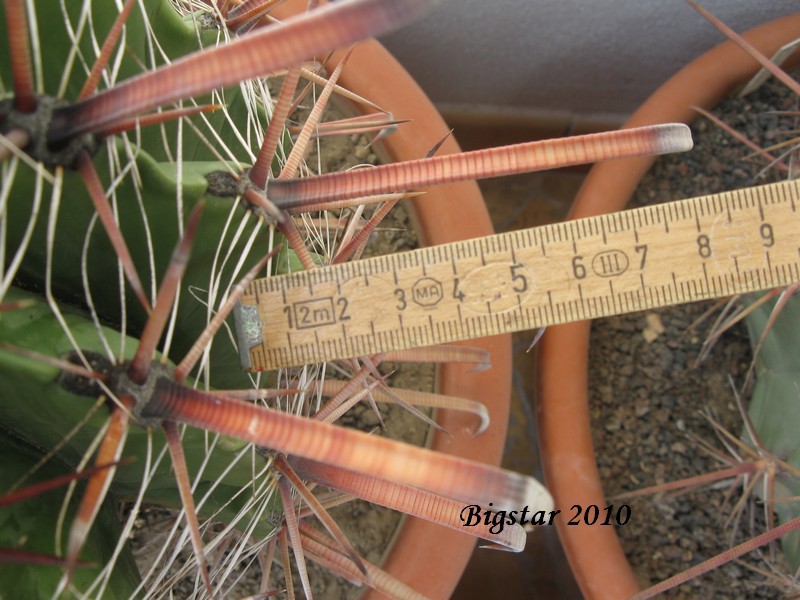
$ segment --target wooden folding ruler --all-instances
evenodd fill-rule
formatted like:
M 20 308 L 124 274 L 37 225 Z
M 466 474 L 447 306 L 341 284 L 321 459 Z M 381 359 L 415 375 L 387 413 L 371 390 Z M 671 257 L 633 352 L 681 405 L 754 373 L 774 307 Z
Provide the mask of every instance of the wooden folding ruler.
M 795 181 L 755 187 L 426 248 L 253 281 L 234 314 L 244 368 L 266 370 L 474 338 L 755 291 L 800 282 L 800 220 L 796 211 L 800 200 L 800 182 Z

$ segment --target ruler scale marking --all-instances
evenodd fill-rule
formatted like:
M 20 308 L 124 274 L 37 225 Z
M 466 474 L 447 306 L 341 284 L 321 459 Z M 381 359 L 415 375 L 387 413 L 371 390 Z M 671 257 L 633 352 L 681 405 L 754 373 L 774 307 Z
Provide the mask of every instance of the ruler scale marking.
M 795 209 L 800 192 L 800 181 L 762 186 L 492 236 L 334 266 L 258 280 L 250 284 L 240 304 L 255 306 L 261 330 L 261 340 L 247 354 L 254 370 L 265 370 L 467 339 L 589 318 L 594 318 L 796 283 L 800 277 L 800 226 Z

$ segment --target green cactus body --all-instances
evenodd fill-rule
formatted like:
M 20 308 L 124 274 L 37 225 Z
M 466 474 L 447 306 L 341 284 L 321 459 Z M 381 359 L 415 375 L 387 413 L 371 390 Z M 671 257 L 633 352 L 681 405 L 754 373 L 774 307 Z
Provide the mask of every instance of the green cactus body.
M 118 191 L 118 210 L 120 227 L 139 271 L 145 280 L 160 281 L 179 236 L 178 211 L 175 204 L 177 177 L 174 164 L 158 163 L 142 151 L 137 158 L 136 163 L 140 184 L 126 180 Z M 210 286 L 212 268 L 220 239 L 229 244 L 245 212 L 236 208 L 233 225 L 227 226 L 234 198 L 213 198 L 206 194 L 207 183 L 204 174 L 220 169 L 218 163 L 196 162 L 183 164 L 181 187 L 183 203 L 181 223 L 198 202 L 204 202 L 205 206 L 191 260 L 184 278 L 184 289 L 196 290 L 198 298 L 183 297 L 178 307 L 173 356 L 180 356 L 189 349 L 210 318 L 204 302 Z M 75 306 L 85 306 L 87 290 L 84 285 L 81 267 L 84 244 L 94 213 L 94 208 L 76 174 L 67 172 L 52 258 L 52 284 L 55 297 Z M 91 232 L 86 259 L 87 280 L 91 283 L 90 293 L 100 318 L 109 323 L 122 323 L 117 259 L 105 232 L 97 223 Z M 245 227 L 245 234 L 228 249 L 232 258 L 219 275 L 224 286 L 251 267 L 268 251 L 266 233 L 260 234 L 256 243 L 247 248 L 249 238 L 258 224 L 256 218 L 250 217 Z M 45 240 L 48 219 L 40 217 L 35 234 L 17 279 L 20 285 L 35 290 L 43 290 L 47 262 Z M 232 346 L 219 344 L 212 349 L 212 383 L 219 387 L 240 387 L 248 382 L 241 373 L 238 356 Z M 9 229 L 9 244 L 14 247 L 19 244 L 30 209 L 21 203 L 11 203 L 9 207 L 10 221 L 21 225 Z M 141 331 L 147 315 L 129 291 L 124 307 L 128 330 L 134 335 Z M 141 185 L 143 205 L 138 203 L 133 185 Z M 32 181 L 18 181 L 15 185 L 32 185 L 26 191 L 33 195 Z M 244 264 L 235 271 L 234 266 L 241 257 L 245 257 Z M 46 202 L 42 212 L 49 209 Z
M 59 369 L 11 352 L 0 350 L 0 387 L 3 391 L 3 400 L 0 404 L 0 422 L 6 435 L 43 452 L 58 445 L 69 431 L 84 418 L 96 398 L 76 395 L 62 382 Z M 266 463 L 261 455 L 241 452 L 245 444 L 230 439 L 216 440 L 202 431 L 187 427 L 182 439 L 192 479 L 202 469 L 201 481 L 197 486 L 198 499 L 215 482 L 215 489 L 201 510 L 202 514 L 213 514 L 221 521 L 231 523 L 252 494 L 239 494 L 243 488 L 256 489 L 262 481 L 252 479 L 254 474 L 262 473 Z M 71 342 L 47 305 L 34 299 L 32 306 L 4 314 L 0 320 L 0 341 L 24 348 L 39 351 L 46 345 L 56 357 L 65 356 L 73 349 Z M 145 467 L 149 434 L 145 428 L 133 425 L 128 435 L 123 456 L 134 457 L 134 461 L 119 467 L 113 481 L 112 492 L 119 498 L 135 498 L 145 478 Z M 95 436 L 108 418 L 108 407 L 103 407 L 58 451 L 57 462 L 75 469 Z M 152 474 L 145 496 L 148 502 L 180 508 L 181 504 L 170 462 L 164 459 Z M 102 354 L 104 350 L 94 324 L 75 311 L 64 310 L 63 315 L 71 334 L 83 351 Z M 166 445 L 161 430 L 152 430 L 152 456 L 158 456 Z M 102 328 L 103 335 L 112 347 L 120 347 L 120 334 L 113 329 Z M 129 358 L 138 343 L 135 339 L 127 338 L 125 346 Z M 256 529 L 264 536 L 272 530 L 265 520 Z M 29 294 L 12 291 L 12 299 L 33 299 Z
M 211 287 L 217 285 L 215 307 L 229 284 L 238 279 L 269 251 L 270 239 L 262 221 L 234 204 L 237 199 L 209 194 L 208 174 L 240 169 L 254 157 L 247 144 L 266 123 L 265 111 L 246 102 L 240 87 L 222 90 L 221 97 L 193 98 L 199 104 L 223 101 L 228 110 L 207 115 L 208 124 L 201 126 L 208 144 L 187 124 L 170 123 L 138 130 L 100 144 L 93 161 L 117 213 L 118 222 L 148 295 L 154 295 L 189 213 L 199 202 L 205 205 L 191 259 L 182 284 L 183 293 L 178 304 L 170 356 L 181 357 L 190 348 L 213 314 L 206 305 Z M 109 354 L 97 335 L 100 330 L 118 361 L 131 357 L 148 315 L 128 288 L 121 303 L 119 263 L 78 173 L 65 170 L 58 214 L 53 210 L 51 185 L 37 181 L 36 171 L 19 161 L 13 170 L 6 163 L 0 171 L 0 189 L 13 177 L 6 205 L 5 238 L 6 260 L 10 260 L 23 239 L 39 184 L 42 200 L 32 237 L 14 283 L 29 291 L 10 290 L 4 300 L 29 299 L 34 305 L 0 315 L 0 341 L 57 357 L 75 348 L 47 304 L 37 295 L 44 292 L 49 260 L 52 290 L 73 340 L 82 351 Z M 7 489 L 41 454 L 56 446 L 85 416 L 95 400 L 73 394 L 59 383 L 59 369 L 0 349 L 0 444 L 11 466 L 3 468 L 3 489 Z M 280 508 L 266 459 L 240 442 L 186 427 L 183 445 L 200 515 L 230 524 L 256 523 L 250 533 L 262 539 L 274 529 L 269 513 Z M 114 507 L 122 500 L 135 498 L 144 484 L 146 456 L 163 457 L 148 483 L 143 501 L 178 509 L 182 507 L 162 432 L 132 425 L 122 455 L 136 459 L 117 468 L 100 520 L 81 557 L 101 566 L 77 570 L 73 581 L 78 589 L 86 589 L 105 564 L 120 534 Z M 78 95 L 95 52 L 90 28 L 100 44 L 119 11 L 114 0 L 94 0 L 88 4 L 92 25 L 85 24 L 69 80 L 61 82 L 72 45 L 64 19 L 79 31 L 85 2 L 62 2 L 69 14 L 64 18 L 57 2 L 35 2 L 45 93 L 71 100 Z M 168 0 L 145 0 L 147 18 L 135 6 L 112 62 L 118 81 L 164 62 L 161 52 L 174 59 L 218 40 L 221 31 L 198 31 L 193 20 L 180 17 Z M 3 533 L 0 547 L 22 547 L 52 554 L 64 551 L 53 544 L 61 495 L 53 494 L 41 500 L 0 510 Z M 73 471 L 108 418 L 108 407 L 101 407 L 38 473 L 36 479 Z M 0 567 L 0 589 L 14 597 L 50 597 L 63 572 L 59 568 L 28 566 L 29 576 L 21 577 L 13 568 Z M 252 388 L 253 381 L 241 371 L 238 353 L 228 341 L 213 345 L 204 384 L 222 388 Z M 118 561 L 106 597 L 129 597 L 140 579 L 128 549 Z M 240 162 L 226 155 L 226 165 L 208 147 L 228 147 Z M 47 232 L 53 218 L 57 219 L 52 255 L 48 257 Z M 6 52 L 0 59 L 1 81 L 12 81 Z M 7 40 L 5 13 L 0 10 L 0 39 Z M 89 298 L 102 327 L 88 317 Z M 244 124 L 243 131 L 234 131 L 234 124 Z M 257 490 L 262 500 L 252 502 Z
M 769 332 L 758 354 L 756 366 L 756 382 L 749 409 L 749 415 L 761 441 L 769 452 L 800 471 L 800 355 L 797 348 L 797 340 L 800 329 L 800 299 L 794 297 L 789 300 L 779 316 L 775 326 Z M 746 318 L 749 334 L 754 347 L 761 337 L 775 302 L 771 302 L 757 309 Z M 800 478 L 790 473 L 780 472 L 775 479 L 774 499 L 797 498 L 800 494 Z M 781 538 L 782 547 L 793 571 L 800 567 L 800 532 L 796 531 Z M 778 501 L 772 506 L 782 524 L 800 515 L 800 504 L 795 501 Z
M 53 553 L 55 534 L 58 528 L 59 511 L 64 491 L 61 489 L 0 509 L 0 547 L 17 548 L 49 554 Z M 109 498 L 104 502 L 95 525 L 91 530 L 82 556 L 83 560 L 93 564 L 76 569 L 73 580 L 76 589 L 86 589 L 94 582 L 109 560 L 122 530 L 117 514 L 116 502 Z M 0 567 L 0 598 L 51 598 L 63 573 L 59 567 L 22 564 L 14 565 L 6 564 Z M 40 457 L 37 451 L 7 435 L 0 435 L 0 451 L 3 457 L 3 467 L 0 471 L 0 485 L 5 491 L 35 466 Z M 117 559 L 103 597 L 113 600 L 130 598 L 139 582 L 139 574 L 130 550 L 126 545 Z M 26 484 L 32 484 L 73 472 L 71 468 L 57 461 L 49 461 L 32 476 L 26 478 Z M 74 511 L 74 504 L 67 513 L 68 523 Z
M 205 304 L 211 284 L 211 274 L 219 244 L 229 244 L 243 219 L 249 218 L 238 241 L 224 248 L 232 258 L 217 274 L 224 287 L 269 251 L 267 235 L 260 235 L 258 241 L 248 248 L 248 239 L 257 225 L 256 217 L 247 217 L 244 208 L 233 209 L 234 197 L 219 198 L 208 194 L 206 175 L 231 168 L 214 160 L 215 156 L 186 125 L 184 135 L 178 138 L 176 122 L 144 129 L 100 147 L 94 162 L 104 186 L 117 181 L 110 195 L 115 202 L 120 228 L 149 294 L 160 279 L 180 234 L 180 224 L 200 200 L 206 204 L 193 259 L 184 280 L 188 288 L 196 291 L 198 298 L 184 297 L 179 304 L 173 348 L 177 357 L 189 348 L 210 317 Z M 74 306 L 86 306 L 86 291 L 80 268 L 85 241 L 95 210 L 77 173 L 66 171 L 52 257 L 52 284 L 55 297 Z M 91 233 L 86 260 L 92 298 L 100 318 L 109 323 L 122 323 L 117 262 L 105 231 L 97 224 Z M 150 0 L 147 5 L 156 38 L 167 55 L 179 56 L 197 48 L 198 38 L 211 44 L 220 33 L 208 31 L 199 36 L 193 22 L 180 18 L 167 0 Z M 8 216 L 7 249 L 19 247 L 32 212 L 30 199 L 35 196 L 36 178 L 34 171 L 21 164 L 17 169 L 7 208 Z M 250 157 L 239 141 L 230 123 L 264 123 L 263 109 L 256 109 L 257 122 L 236 88 L 223 92 L 230 120 L 221 111 L 210 116 L 206 132 L 217 131 L 221 142 L 249 161 Z M 36 228 L 16 282 L 31 290 L 43 290 L 47 260 L 45 243 L 51 192 L 45 188 Z M 61 19 L 40 19 L 41 38 L 48 40 L 41 53 L 47 91 L 58 89 L 64 58 L 71 46 Z M 124 42 L 129 49 L 120 65 L 119 78 L 135 75 L 141 69 L 129 55 L 134 54 L 147 64 L 160 62 L 151 59 L 141 15 L 135 9 L 127 24 Z M 212 350 L 212 384 L 224 387 L 244 386 L 248 380 L 240 374 L 239 359 L 231 345 L 216 345 Z M 109 27 L 117 11 L 106 2 L 92 2 L 92 21 L 98 39 Z M 129 333 L 140 332 L 147 315 L 129 290 L 124 309 Z M 83 69 L 74 68 L 65 97 L 74 97 L 85 77 Z M 87 34 L 81 48 L 86 56 L 93 56 Z M 174 139 L 183 139 L 180 164 L 174 159 L 179 155 Z M 135 167 L 120 177 L 120 167 L 130 163 Z M 80 3 L 68 3 L 74 13 L 79 13 Z M 2 78 L 9 80 L 8 65 L 3 65 Z M 73 14 L 70 22 L 78 23 L 80 14 Z M 200 104 L 210 99 L 196 99 Z

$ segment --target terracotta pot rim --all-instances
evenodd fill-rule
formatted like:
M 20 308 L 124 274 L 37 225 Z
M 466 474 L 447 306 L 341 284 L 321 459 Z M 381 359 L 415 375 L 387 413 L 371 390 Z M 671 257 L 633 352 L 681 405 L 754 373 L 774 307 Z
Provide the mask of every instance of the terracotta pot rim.
M 411 119 L 402 135 L 395 134 L 385 139 L 384 148 L 395 161 L 421 158 L 438 142 L 447 136 L 450 130 L 425 94 L 394 58 L 378 42 L 371 40 L 359 44 L 342 73 L 340 81 L 343 86 L 371 100 L 400 119 Z M 440 411 L 437 420 L 454 438 L 437 433 L 433 438 L 431 448 L 466 458 L 499 465 L 505 441 L 511 391 L 511 335 L 469 341 L 469 345 L 482 347 L 491 353 L 493 368 L 478 373 L 463 365 L 445 365 L 440 367 L 437 379 L 439 393 L 478 400 L 488 406 L 491 422 L 489 429 L 478 437 L 470 438 L 463 435 L 473 424 L 470 417 L 451 411 Z M 395 539 L 384 568 L 415 589 L 432 598 L 450 598 L 475 547 L 476 538 L 409 516 Z M 492 234 L 492 225 L 477 183 L 467 182 L 431 189 L 414 204 L 414 216 L 424 243 L 430 245 Z M 459 144 L 450 136 L 438 151 L 442 154 L 460 152 Z
M 383 150 L 395 161 L 421 158 L 444 138 L 438 154 L 460 153 L 460 148 L 439 113 L 422 90 L 393 56 L 378 41 L 366 40 L 356 46 L 340 76 L 339 84 L 376 104 L 399 119 L 410 119 L 399 131 L 382 141 Z M 461 457 L 496 465 L 500 464 L 505 441 L 511 396 L 511 335 L 469 341 L 468 345 L 481 347 L 490 352 L 493 367 L 479 373 L 464 365 L 442 365 L 437 373 L 437 388 L 439 393 L 482 401 L 489 411 L 490 427 L 478 437 L 472 438 L 464 434 L 474 426 L 474 418 L 457 412 L 442 410 L 437 413 L 437 421 L 454 437 L 448 437 L 438 432 L 433 436 L 431 448 Z M 477 543 L 474 537 L 409 516 L 396 536 L 383 567 L 404 583 L 431 598 L 450 598 Z M 413 203 L 413 218 L 424 243 L 430 245 L 487 235 L 494 232 L 482 195 L 474 181 L 431 188 Z M 278 15 L 305 9 L 305 3 L 288 3 L 277 11 Z M 330 63 L 337 64 L 344 53 L 336 52 Z M 367 591 L 365 598 L 384 597 Z
M 537 359 L 537 389 L 536 408 L 546 483 L 560 509 L 575 504 L 605 506 L 605 500 L 592 446 L 588 398 L 588 357 L 590 322 L 584 322 L 550 328 L 542 340 Z M 758 70 L 758 64 L 728 40 L 690 63 L 658 89 L 623 126 L 630 127 L 676 121 L 690 123 L 698 116 L 692 106 L 711 108 Z M 561 523 L 558 532 L 573 572 L 584 596 L 591 599 L 614 599 L 628 597 L 640 589 L 613 528 L 566 527 Z M 623 209 L 641 178 L 654 162 L 654 157 L 607 162 L 596 166 L 591 170 L 572 207 L 569 218 L 579 218 Z M 800 12 L 768 23 L 744 33 L 747 39 L 769 57 L 780 47 L 795 38 L 800 30 Z

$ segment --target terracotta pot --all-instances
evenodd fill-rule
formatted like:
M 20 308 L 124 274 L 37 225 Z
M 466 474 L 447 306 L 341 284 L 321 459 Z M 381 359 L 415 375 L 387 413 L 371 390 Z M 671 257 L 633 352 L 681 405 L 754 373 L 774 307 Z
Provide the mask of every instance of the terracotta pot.
M 537 415 L 546 484 L 555 499 L 556 506 L 564 509 L 576 504 L 605 506 L 605 500 L 592 446 L 588 401 L 588 357 L 590 321 L 549 328 L 542 340 L 538 354 Z M 757 63 L 731 42 L 725 42 L 689 64 L 657 90 L 626 123 L 625 127 L 671 122 L 691 122 L 697 115 L 691 106 L 712 107 L 749 79 L 759 68 Z M 558 532 L 573 572 L 585 597 L 589 599 L 624 599 L 637 591 L 639 587 L 613 527 L 567 526 L 561 521 Z M 655 161 L 652 157 L 607 162 L 596 166 L 591 170 L 573 205 L 569 218 L 580 218 L 623 209 L 641 178 Z M 800 34 L 800 13 L 762 25 L 746 33 L 745 37 L 767 56 Z
M 448 127 L 426 95 L 400 64 L 375 40 L 358 43 L 341 75 L 339 84 L 373 102 L 399 119 L 410 119 L 398 131 L 384 140 L 382 151 L 395 162 L 423 157 L 442 139 L 447 138 L 438 151 L 441 155 L 461 151 Z M 467 345 L 480 347 L 490 352 L 492 367 L 479 373 L 464 365 L 443 365 L 437 373 L 437 389 L 439 393 L 477 400 L 486 405 L 490 416 L 490 427 L 477 438 L 466 435 L 474 424 L 474 418 L 458 412 L 442 410 L 437 413 L 437 420 L 452 437 L 437 432 L 432 439 L 432 449 L 495 465 L 500 464 L 506 436 L 511 392 L 511 336 L 504 335 L 470 341 Z M 409 516 L 396 537 L 383 567 L 399 579 L 430 598 L 450 598 L 476 545 L 476 538 Z M 414 203 L 412 215 L 424 244 L 433 245 L 495 233 L 477 183 L 466 182 L 432 188 Z M 342 53 L 333 56 L 332 64 L 336 64 Z M 366 599 L 383 595 L 366 593 Z M 305 7 L 305 0 L 298 5 Z

